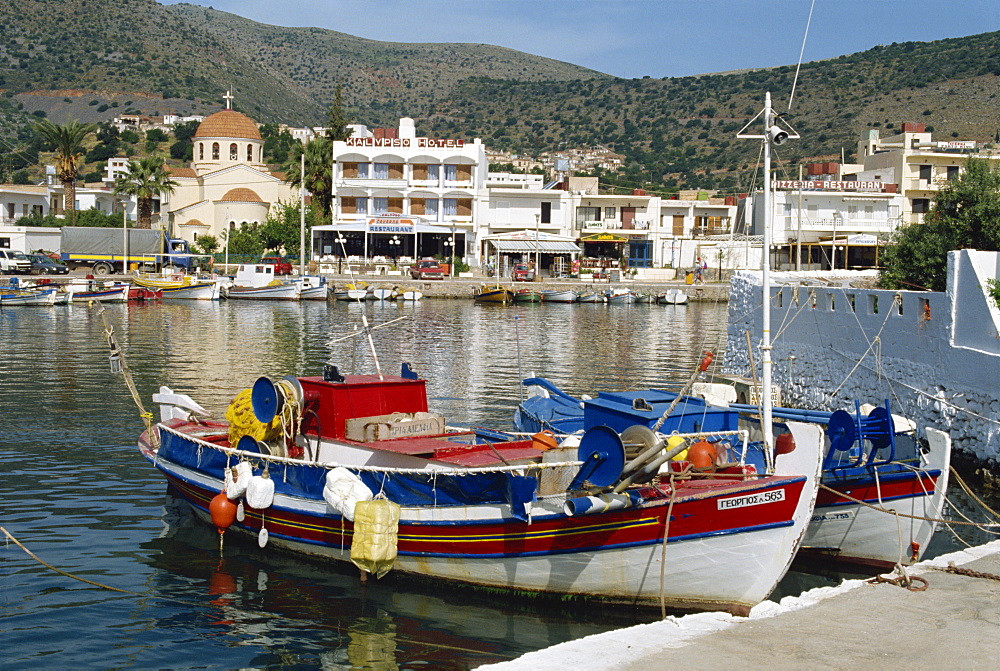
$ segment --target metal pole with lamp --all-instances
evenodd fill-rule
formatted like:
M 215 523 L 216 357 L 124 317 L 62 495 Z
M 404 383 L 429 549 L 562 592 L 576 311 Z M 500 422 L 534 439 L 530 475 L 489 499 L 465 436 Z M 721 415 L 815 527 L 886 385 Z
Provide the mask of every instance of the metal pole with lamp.
M 390 248 L 390 252 L 393 259 L 393 265 L 396 266 L 399 253 L 399 246 L 402 242 L 397 235 L 393 235 L 389 242 Z
M 535 277 L 540 276 L 540 247 L 539 236 L 540 214 L 536 213 L 534 216 L 536 221 L 535 238 Z
M 300 176 L 300 248 L 299 252 L 300 260 L 300 264 L 299 277 L 305 276 L 305 208 L 305 186 L 304 179 L 305 157 L 305 150 L 304 147 L 301 155 Z
M 337 253 L 338 261 L 338 275 L 342 273 L 342 265 L 346 251 L 344 244 L 346 239 L 341 232 L 337 232 L 337 237 L 333 240 L 340 246 Z
M 445 240 L 443 244 L 449 251 L 449 274 L 452 278 L 454 275 L 454 246 L 455 244 L 454 237 L 450 237 Z
M 122 203 L 123 225 L 123 249 L 122 272 L 123 275 L 127 273 L 128 259 L 128 239 L 127 216 L 127 200 L 123 200 Z

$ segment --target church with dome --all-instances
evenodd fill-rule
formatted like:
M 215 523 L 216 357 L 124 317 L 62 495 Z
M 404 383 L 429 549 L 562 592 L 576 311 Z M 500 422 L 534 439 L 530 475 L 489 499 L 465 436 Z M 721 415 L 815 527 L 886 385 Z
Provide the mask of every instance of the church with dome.
M 283 203 L 297 203 L 299 191 L 283 180 L 283 175 L 270 172 L 264 162 L 263 151 L 264 141 L 254 121 L 241 113 L 229 108 L 231 97 L 227 94 L 227 108 L 205 118 L 193 137 L 193 160 L 188 168 L 170 168 L 170 176 L 177 184 L 173 192 L 165 195 L 161 205 L 161 213 L 166 215 L 168 226 L 174 236 L 193 242 L 198 235 L 213 235 L 224 245 L 223 232 L 250 223 L 263 224 L 271 208 Z

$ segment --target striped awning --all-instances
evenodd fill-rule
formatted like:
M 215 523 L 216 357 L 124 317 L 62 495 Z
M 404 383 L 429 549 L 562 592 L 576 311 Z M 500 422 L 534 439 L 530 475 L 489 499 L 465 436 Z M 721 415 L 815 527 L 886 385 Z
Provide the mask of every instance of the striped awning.
M 533 240 L 515 240 L 491 239 L 489 241 L 499 253 L 533 252 L 569 254 L 578 253 L 582 252 L 579 246 L 572 242 L 541 240 L 537 242 Z

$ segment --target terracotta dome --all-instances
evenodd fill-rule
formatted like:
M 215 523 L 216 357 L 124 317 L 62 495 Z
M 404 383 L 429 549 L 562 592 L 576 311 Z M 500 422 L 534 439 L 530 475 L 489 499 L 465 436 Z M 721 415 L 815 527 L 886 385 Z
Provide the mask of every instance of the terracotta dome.
M 195 226 L 204 227 L 207 225 L 197 219 L 190 219 L 182 225 L 187 226 Z
M 248 117 L 234 110 L 226 109 L 215 113 L 207 117 L 199 126 L 194 136 L 196 138 L 231 138 L 263 140 L 255 123 Z
M 243 187 L 239 187 L 230 190 L 221 198 L 221 202 L 248 202 L 263 203 L 262 199 L 251 189 Z

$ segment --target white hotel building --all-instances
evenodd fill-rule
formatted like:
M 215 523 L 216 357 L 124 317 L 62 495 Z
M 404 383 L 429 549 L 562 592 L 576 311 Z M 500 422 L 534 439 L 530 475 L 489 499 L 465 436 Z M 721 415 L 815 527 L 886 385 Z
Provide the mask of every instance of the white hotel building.
M 728 231 L 736 211 L 735 204 L 697 200 L 666 200 L 639 192 L 631 195 L 598 195 L 596 178 L 568 178 L 545 185 L 539 176 L 488 172 L 486 149 L 480 140 L 418 138 L 412 119 L 402 118 L 398 130 L 356 128 L 348 140 L 334 142 L 334 224 L 314 228 L 313 247 L 316 257 L 334 259 L 412 260 L 419 256 L 455 255 L 473 266 L 491 264 L 502 266 L 538 258 L 544 273 L 566 269 L 577 257 L 602 257 L 610 262 L 625 257 L 633 267 L 690 267 L 699 251 L 693 238 L 707 233 L 706 222 Z

